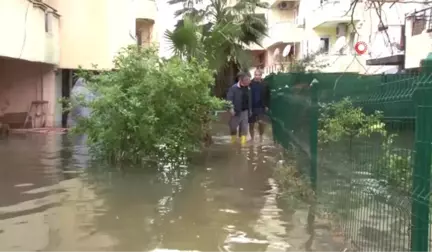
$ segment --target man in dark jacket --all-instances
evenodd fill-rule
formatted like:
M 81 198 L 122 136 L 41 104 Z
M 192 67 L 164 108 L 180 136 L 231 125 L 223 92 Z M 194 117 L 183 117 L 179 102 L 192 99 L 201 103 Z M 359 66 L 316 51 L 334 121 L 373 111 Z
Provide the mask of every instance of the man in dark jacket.
M 231 116 L 229 123 L 230 131 L 232 142 L 237 142 L 237 128 L 239 128 L 239 132 L 241 144 L 245 144 L 248 130 L 248 121 L 251 114 L 251 101 L 249 83 L 250 85 L 250 77 L 249 73 L 238 73 L 238 82 L 228 89 L 227 99 L 231 104 L 229 112 Z
M 254 78 L 250 85 L 251 90 L 252 106 L 252 114 L 249 119 L 249 128 L 251 139 L 254 140 L 254 132 L 255 124 L 258 123 L 258 129 L 261 141 L 265 130 L 265 116 L 269 106 L 270 92 L 268 87 L 266 83 L 262 80 L 262 74 L 261 70 L 257 69 L 254 74 Z

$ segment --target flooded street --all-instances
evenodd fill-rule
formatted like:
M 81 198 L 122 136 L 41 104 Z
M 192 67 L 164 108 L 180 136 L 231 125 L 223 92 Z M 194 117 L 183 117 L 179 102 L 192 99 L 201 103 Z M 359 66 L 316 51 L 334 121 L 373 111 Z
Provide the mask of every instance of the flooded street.
M 74 143 L 64 135 L 36 135 L 14 136 L 7 140 L 0 141 L 0 154 L 2 162 L 0 169 L 0 250 L 15 250 L 44 251 L 59 250 L 98 251 L 102 250 L 145 251 L 270 251 L 340 250 L 332 241 L 330 231 L 317 230 L 313 238 L 307 231 L 308 208 L 301 209 L 291 206 L 288 211 L 279 206 L 278 196 L 279 190 L 272 176 L 272 168 L 277 161 L 278 151 L 270 139 L 242 148 L 229 144 L 229 136 L 216 136 L 214 145 L 195 160 L 187 170 L 155 173 L 141 168 L 121 172 L 115 167 L 101 167 L 90 163 L 84 146 L 76 138 Z

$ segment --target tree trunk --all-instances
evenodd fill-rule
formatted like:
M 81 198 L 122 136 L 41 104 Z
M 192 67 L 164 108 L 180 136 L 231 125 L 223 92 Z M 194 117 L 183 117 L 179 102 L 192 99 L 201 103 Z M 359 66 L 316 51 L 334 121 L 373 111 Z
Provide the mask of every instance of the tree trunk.
M 231 61 L 230 62 L 223 66 L 218 72 L 215 78 L 216 83 L 214 93 L 214 95 L 221 98 L 225 98 L 228 88 L 235 83 L 236 79 L 237 72 L 239 71 L 239 67 L 238 66 L 235 62 Z

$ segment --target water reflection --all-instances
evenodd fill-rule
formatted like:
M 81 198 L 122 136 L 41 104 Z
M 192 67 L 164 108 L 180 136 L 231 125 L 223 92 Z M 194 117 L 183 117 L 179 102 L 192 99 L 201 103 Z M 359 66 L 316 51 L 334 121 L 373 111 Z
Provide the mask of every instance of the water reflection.
M 140 169 L 124 170 L 95 164 L 89 160 L 83 137 L 73 139 L 59 135 L 30 135 L 24 138 L 12 138 L 0 144 L 0 154 L 5 164 L 0 169 L 0 250 L 97 250 L 214 251 L 274 251 L 303 250 L 309 237 L 306 230 L 307 209 L 285 212 L 279 207 L 278 198 L 279 190 L 273 178 L 271 166 L 276 160 L 277 152 L 270 140 L 244 147 L 228 145 L 229 137 L 220 136 L 215 139 L 216 144 L 195 159 L 188 172 L 180 170 L 159 176 L 150 171 Z

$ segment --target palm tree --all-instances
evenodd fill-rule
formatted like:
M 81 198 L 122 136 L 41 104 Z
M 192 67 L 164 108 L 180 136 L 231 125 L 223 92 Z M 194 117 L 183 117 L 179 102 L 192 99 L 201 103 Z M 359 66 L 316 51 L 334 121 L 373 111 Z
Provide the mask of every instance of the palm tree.
M 216 86 L 215 95 L 223 97 L 227 89 L 234 81 L 235 74 L 239 69 L 246 70 L 250 67 L 250 54 L 247 50 L 247 46 L 254 43 L 260 45 L 261 40 L 267 35 L 267 23 L 264 16 L 256 13 L 255 8 L 268 8 L 268 4 L 259 2 L 261 0 L 239 0 L 234 4 L 230 4 L 229 0 L 209 0 L 207 4 L 203 4 L 203 0 L 170 0 L 169 4 L 183 4 L 183 8 L 175 12 L 176 17 L 182 17 L 173 31 L 166 31 L 165 37 L 171 44 L 171 49 L 176 55 L 186 59 L 196 58 L 208 61 L 211 68 L 216 70 Z M 203 8 L 196 7 L 200 5 L 204 5 Z

